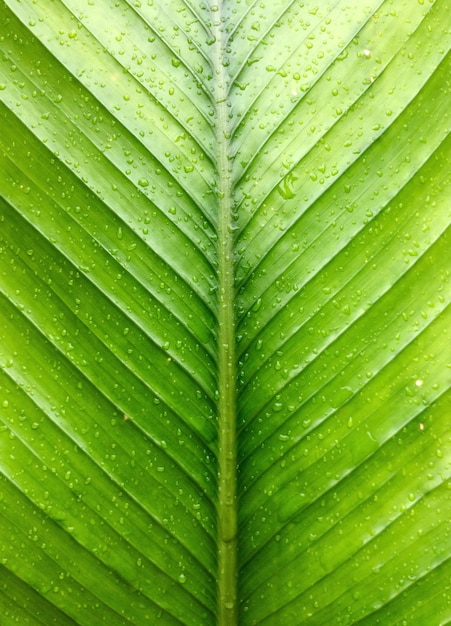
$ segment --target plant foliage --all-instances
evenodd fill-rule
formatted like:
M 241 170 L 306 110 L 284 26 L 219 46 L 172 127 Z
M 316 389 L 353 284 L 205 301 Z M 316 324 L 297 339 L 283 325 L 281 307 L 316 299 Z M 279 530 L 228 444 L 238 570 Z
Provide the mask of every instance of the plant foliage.
M 447 0 L 298 1 L 210 0 L 7 0 L 1 3 L 0 394 L 0 603 L 3 626 L 15 624 L 245 626 L 384 624 L 436 626 L 450 622 L 450 306 L 450 136 L 451 19 Z

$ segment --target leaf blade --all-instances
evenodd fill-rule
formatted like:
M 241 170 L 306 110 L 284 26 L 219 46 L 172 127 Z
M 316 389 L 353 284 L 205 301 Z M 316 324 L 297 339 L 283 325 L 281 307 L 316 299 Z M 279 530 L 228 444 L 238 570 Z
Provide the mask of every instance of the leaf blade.
M 216 7 L 188 2 L 79 6 L 78 2 L 2 5 L 7 29 L 0 73 L 2 103 L 1 252 L 1 467 L 6 496 L 1 503 L 1 526 L 17 553 L 2 540 L 1 590 L 12 616 L 15 588 L 29 591 L 15 617 L 84 623 L 163 623 L 204 624 L 235 619 L 235 476 L 235 448 L 238 435 L 239 617 L 243 624 L 352 623 L 429 619 L 426 599 L 435 607 L 434 619 L 447 620 L 449 606 L 439 580 L 449 567 L 447 516 L 449 368 L 446 340 L 449 323 L 449 170 L 448 87 L 450 42 L 446 1 L 428 5 L 375 2 L 364 5 L 276 2 L 265 9 L 249 2 Z M 231 561 L 217 563 L 218 528 Z M 216 607 L 218 577 L 228 581 Z M 108 25 L 100 17 L 107 8 L 114 18 Z M 31 560 L 44 564 L 39 572 L 29 566 Z

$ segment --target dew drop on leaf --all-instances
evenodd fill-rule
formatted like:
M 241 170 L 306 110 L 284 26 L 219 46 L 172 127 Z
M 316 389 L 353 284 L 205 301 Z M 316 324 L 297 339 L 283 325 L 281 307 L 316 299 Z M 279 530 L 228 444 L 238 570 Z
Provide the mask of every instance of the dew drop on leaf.
M 261 307 L 262 303 L 262 299 L 260 298 L 258 298 L 255 302 L 252 308 L 253 313 L 254 312 L 257 312 Z

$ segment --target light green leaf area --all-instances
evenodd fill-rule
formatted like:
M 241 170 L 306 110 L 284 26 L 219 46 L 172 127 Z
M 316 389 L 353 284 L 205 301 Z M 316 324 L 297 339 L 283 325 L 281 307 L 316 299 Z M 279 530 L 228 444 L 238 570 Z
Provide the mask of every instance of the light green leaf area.
M 2 626 L 20 625 L 309 626 L 351 625 L 436 626 L 451 623 L 450 449 L 451 205 L 451 14 L 448 0 L 368 0 L 364 1 L 145 0 L 7 0 L 0 5 L 0 602 Z

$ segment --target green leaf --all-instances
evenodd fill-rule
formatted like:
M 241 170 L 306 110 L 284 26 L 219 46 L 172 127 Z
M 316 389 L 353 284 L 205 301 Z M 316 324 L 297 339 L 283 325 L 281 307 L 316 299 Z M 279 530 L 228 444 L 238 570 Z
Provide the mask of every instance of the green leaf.
M 61 0 L 7 0 L 1 4 L 0 132 L 0 604 L 3 624 L 163 625 L 439 625 L 451 622 L 450 451 L 450 197 L 451 147 L 449 129 L 451 20 L 447 0 L 324 2 L 274 0 L 269 6 L 251 0 L 146 2 Z

